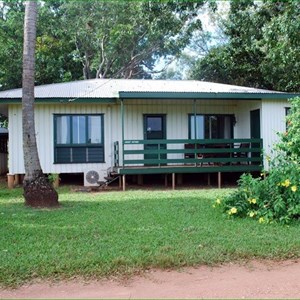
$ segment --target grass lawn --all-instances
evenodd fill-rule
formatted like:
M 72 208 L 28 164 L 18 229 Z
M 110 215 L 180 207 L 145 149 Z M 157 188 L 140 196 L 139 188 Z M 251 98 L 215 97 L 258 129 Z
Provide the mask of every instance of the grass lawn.
M 70 278 L 74 276 L 97 277 L 135 272 L 152 267 L 166 268 L 202 264 L 210 264 L 254 258 L 282 259 L 300 256 L 300 223 L 288 226 L 260 224 L 253 220 L 231 219 L 221 214 L 219 210 L 212 208 L 212 203 L 229 190 L 205 190 L 151 191 L 147 190 L 122 192 L 76 193 L 66 188 L 59 188 L 61 209 L 45 210 L 31 209 L 24 206 L 21 189 L 9 190 L 2 188 L 0 192 L 0 286 L 13 286 L 35 278 L 55 279 Z

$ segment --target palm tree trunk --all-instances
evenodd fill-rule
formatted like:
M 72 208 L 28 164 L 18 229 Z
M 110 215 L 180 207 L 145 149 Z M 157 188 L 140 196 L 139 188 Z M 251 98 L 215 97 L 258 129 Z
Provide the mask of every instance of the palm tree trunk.
M 36 27 L 37 11 L 37 2 L 33 0 L 34 1 L 26 1 L 25 6 L 24 35 L 23 62 L 23 76 L 22 99 L 23 147 L 25 174 L 23 185 L 24 191 L 25 203 L 30 206 L 37 207 L 49 207 L 58 206 L 58 197 L 57 193 L 43 173 L 41 167 L 38 154 L 35 131 L 34 108 L 34 84 L 35 62 Z

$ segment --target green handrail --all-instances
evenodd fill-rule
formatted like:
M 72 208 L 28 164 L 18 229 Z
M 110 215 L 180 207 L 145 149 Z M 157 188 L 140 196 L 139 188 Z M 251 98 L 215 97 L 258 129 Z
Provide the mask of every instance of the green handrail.
M 123 166 L 140 165 L 148 165 L 160 167 L 161 165 L 176 164 L 194 164 L 197 166 L 207 164 L 231 165 L 248 164 L 262 165 L 263 161 L 262 154 L 262 139 L 253 139 L 240 138 L 236 139 L 206 139 L 202 140 L 186 139 L 181 139 L 145 140 L 124 140 L 123 145 Z M 145 145 L 156 145 L 158 146 L 147 150 Z M 143 157 L 148 154 L 152 154 L 152 159 L 146 159 Z M 135 145 L 139 145 L 139 149 L 128 149 Z M 172 157 L 171 153 L 177 155 L 177 158 Z M 168 149 L 167 145 L 172 145 L 172 148 Z M 140 157 L 132 157 L 135 155 Z

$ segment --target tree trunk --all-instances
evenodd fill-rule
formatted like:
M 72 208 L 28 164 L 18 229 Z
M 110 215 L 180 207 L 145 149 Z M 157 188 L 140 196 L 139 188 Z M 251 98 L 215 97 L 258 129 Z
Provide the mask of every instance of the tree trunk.
M 37 12 L 37 2 L 33 0 L 34 1 L 26 1 L 25 6 L 24 35 L 23 62 L 23 76 L 22 99 L 22 110 L 23 140 L 23 148 L 25 171 L 25 176 L 23 184 L 24 192 L 25 204 L 34 207 L 53 207 L 58 206 L 58 197 L 57 193 L 43 173 L 40 164 L 37 147 L 35 131 L 34 110 L 34 83 L 35 61 L 36 26 Z

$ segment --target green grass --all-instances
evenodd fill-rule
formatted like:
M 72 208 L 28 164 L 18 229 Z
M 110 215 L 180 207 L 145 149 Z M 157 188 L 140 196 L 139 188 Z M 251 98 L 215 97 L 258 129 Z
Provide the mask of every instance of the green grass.
M 0 192 L 0 285 L 5 286 L 14 286 L 36 278 L 64 279 L 76 276 L 91 277 L 98 277 L 121 274 L 128 274 L 153 267 L 167 268 L 201 264 L 211 264 L 255 258 L 283 259 L 300 256 L 300 224 L 296 223 L 289 226 L 260 224 L 256 221 L 243 219 L 231 219 L 211 207 L 214 200 L 229 190 L 132 191 L 124 192 L 76 193 L 64 188 L 59 189 L 61 208 L 53 210 L 30 209 L 24 206 L 21 189 L 9 190 L 2 188 Z

